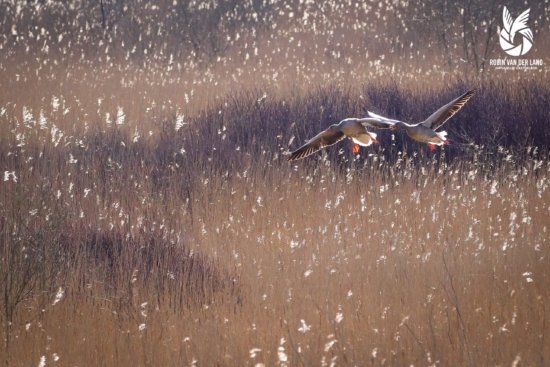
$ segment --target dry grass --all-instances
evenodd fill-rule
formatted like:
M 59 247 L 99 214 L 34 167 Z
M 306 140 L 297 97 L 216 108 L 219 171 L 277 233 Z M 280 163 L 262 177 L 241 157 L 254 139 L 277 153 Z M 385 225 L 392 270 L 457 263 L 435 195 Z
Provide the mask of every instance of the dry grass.
M 14 365 L 38 364 L 41 357 L 66 365 L 174 365 L 198 363 L 204 365 L 286 364 L 293 365 L 331 364 L 366 364 L 397 365 L 420 364 L 463 365 L 509 364 L 519 359 L 527 365 L 542 364 L 549 358 L 547 313 L 549 293 L 547 217 L 549 212 L 548 163 L 539 153 L 520 154 L 501 148 L 488 157 L 481 148 L 469 148 L 446 164 L 444 155 L 429 156 L 416 145 L 417 154 L 378 155 L 350 159 L 333 146 L 330 160 L 321 155 L 290 166 L 280 153 L 289 137 L 269 139 L 258 131 L 249 136 L 243 128 L 248 121 L 267 121 L 260 116 L 309 116 L 308 103 L 266 104 L 263 108 L 247 107 L 243 95 L 227 106 L 222 126 L 206 112 L 175 137 L 171 121 L 154 136 L 133 142 L 128 135 L 115 129 L 77 137 L 82 143 L 53 146 L 50 130 L 39 130 L 24 146 L 4 145 L 3 168 L 16 171 L 17 181 L 4 181 L 1 199 L 3 276 L 26 273 L 34 274 L 13 315 L 8 352 L 4 343 L 2 353 Z M 355 107 L 348 96 L 334 92 L 310 96 L 312 106 L 324 97 L 329 119 Z M 12 256 L 40 252 L 35 259 Z M 218 136 L 211 147 L 204 145 L 212 136 Z M 64 295 L 54 303 L 60 288 Z M 4 266 L 12 258 L 11 268 Z
M 9 15 L 0 20 L 0 85 L 0 119 L 0 357 L 6 366 L 53 365 L 107 366 L 418 365 L 547 365 L 549 360 L 550 244 L 547 219 L 550 212 L 550 179 L 547 66 L 536 72 L 502 72 L 480 67 L 477 52 L 492 44 L 485 57 L 503 57 L 495 40 L 496 9 L 474 0 L 468 9 L 443 2 L 427 3 L 257 2 L 217 1 L 210 9 L 164 0 L 145 2 L 107 1 L 104 22 L 97 2 L 3 1 L 0 9 Z M 479 91 L 446 127 L 453 143 L 434 154 L 403 136 L 380 132 L 380 145 L 365 149 L 355 158 L 344 143 L 296 164 L 287 163 L 284 154 L 323 127 L 344 117 L 364 115 L 364 109 L 415 122 L 472 86 Z M 528 57 L 544 58 L 549 10 L 543 3 L 530 5 L 536 41 Z M 523 2 L 511 2 L 513 13 L 523 8 Z
M 546 221 L 550 199 L 547 185 L 548 167 L 525 166 L 525 173 L 510 168 L 496 173 L 497 177 L 487 179 L 478 173 L 449 168 L 436 173 L 428 168 L 425 174 L 406 167 L 394 167 L 392 174 L 407 177 L 385 180 L 375 172 L 352 171 L 347 177 L 335 173 L 325 164 L 311 173 L 278 166 L 227 181 L 220 177 L 211 177 L 207 187 L 194 193 L 194 225 L 183 226 L 185 215 L 174 212 L 172 228 L 180 230 L 198 250 L 216 258 L 216 263 L 236 277 L 239 294 L 222 290 L 206 305 L 182 309 L 165 300 L 156 283 L 113 282 L 109 286 L 129 285 L 133 299 L 126 314 L 117 305 L 117 297 L 101 297 L 94 284 L 98 277 L 90 277 L 84 290 L 73 283 L 75 275 L 68 276 L 65 298 L 53 306 L 50 298 L 41 307 L 36 299 L 29 300 L 16 319 L 10 356 L 16 365 L 35 364 L 43 354 L 50 361 L 55 352 L 65 365 L 166 365 L 189 364 L 195 359 L 204 365 L 276 364 L 281 341 L 290 364 L 313 365 L 336 360 L 340 364 L 419 364 L 468 365 L 509 364 L 519 357 L 525 365 L 544 364 L 550 352 L 545 340 L 548 329 L 545 319 L 548 309 L 548 245 Z M 133 217 L 141 209 L 138 205 L 125 207 Z M 157 278 L 167 267 L 150 273 Z M 261 349 L 253 359 L 250 355 L 253 348 Z

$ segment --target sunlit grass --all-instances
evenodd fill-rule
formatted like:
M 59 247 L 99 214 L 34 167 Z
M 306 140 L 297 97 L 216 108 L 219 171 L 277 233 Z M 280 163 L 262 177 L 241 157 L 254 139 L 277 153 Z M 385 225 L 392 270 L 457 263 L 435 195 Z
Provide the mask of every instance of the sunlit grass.
M 474 2 L 472 8 L 408 2 L 189 2 L 173 0 L 140 2 L 76 2 L 6 1 L 0 3 L 0 160 L 0 359 L 6 366 L 95 365 L 211 366 L 380 365 L 543 365 L 550 359 L 548 311 L 550 276 L 548 221 L 550 210 L 548 147 L 549 140 L 547 67 L 531 73 L 497 73 L 482 62 L 487 58 L 503 56 L 497 47 L 483 48 L 496 43 L 498 11 Z M 345 141 L 299 162 L 287 163 L 285 155 L 319 130 L 346 117 L 364 115 L 366 109 L 413 123 L 425 118 L 437 107 L 470 88 L 478 88 L 475 97 L 445 126 L 453 143 L 434 153 L 401 135 L 379 130 L 380 145 L 363 149 L 354 157 Z M 542 3 L 530 4 L 536 40 L 529 56 L 544 59 L 548 25 L 550 9 Z
M 68 364 L 200 364 L 362 364 L 507 364 L 519 358 L 526 364 L 538 363 L 550 351 L 543 341 L 546 325 L 543 321 L 548 295 L 548 163 L 535 149 L 499 148 L 484 155 L 485 148 L 463 147 L 463 152 L 431 155 L 420 145 L 407 146 L 412 154 L 366 148 L 354 159 L 345 145 L 294 164 L 287 163 L 283 154 L 291 137 L 305 138 L 299 131 L 280 131 L 281 137 L 264 135 L 259 128 L 246 132 L 246 124 L 281 118 L 286 124 L 300 116 L 308 117 L 307 103 L 246 106 L 247 97 L 241 97 L 216 120 L 206 113 L 177 128 L 178 118 L 133 141 L 134 130 L 118 130 L 116 122 L 98 132 L 58 138 L 56 129 L 42 129 L 29 117 L 30 130 L 24 121 L 8 134 L 14 143 L 3 146 L 2 235 L 4 277 L 9 274 L 16 290 L 29 276 L 24 295 L 13 308 L 8 355 L 5 343 L 3 351 L 16 364 L 38 364 L 43 356 L 48 364 L 56 358 Z M 354 109 L 352 101 L 333 90 L 323 104 L 335 116 Z M 310 95 L 313 107 L 322 96 Z M 386 136 L 388 144 L 403 138 Z

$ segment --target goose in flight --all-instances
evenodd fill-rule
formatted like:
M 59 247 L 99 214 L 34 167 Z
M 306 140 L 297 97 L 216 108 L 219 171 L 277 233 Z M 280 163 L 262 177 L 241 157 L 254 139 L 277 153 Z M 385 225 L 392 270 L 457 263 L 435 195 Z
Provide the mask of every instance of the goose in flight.
M 410 138 L 419 142 L 428 144 L 428 148 L 432 151 L 435 150 L 435 146 L 440 146 L 444 144 L 449 144 L 446 131 L 435 131 L 440 127 L 463 107 L 468 100 L 474 95 L 475 90 L 470 90 L 437 110 L 424 121 L 416 124 L 410 124 L 400 121 L 388 119 L 368 111 L 368 116 L 379 120 L 381 124 L 387 124 L 391 130 L 404 130 Z
M 374 143 L 379 143 L 376 139 L 377 134 L 367 130 L 367 126 L 378 128 L 390 128 L 393 124 L 395 120 L 385 119 L 381 119 L 377 117 L 368 117 L 366 118 L 347 118 L 341 121 L 337 124 L 330 125 L 329 127 L 310 139 L 303 145 L 294 151 L 289 155 L 288 160 L 292 161 L 304 158 L 326 147 L 337 143 L 347 137 L 351 140 L 353 153 L 357 154 L 359 151 L 359 146 L 368 146 Z

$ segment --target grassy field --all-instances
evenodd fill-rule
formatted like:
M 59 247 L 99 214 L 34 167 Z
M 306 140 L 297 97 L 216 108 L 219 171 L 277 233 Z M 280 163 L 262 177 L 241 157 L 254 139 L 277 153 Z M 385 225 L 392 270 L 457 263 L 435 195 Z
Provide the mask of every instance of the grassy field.
M 328 88 L 289 101 L 273 100 L 257 103 L 254 93 L 237 96 L 198 114 L 176 131 L 177 119 L 160 124 L 152 134 L 137 138 L 133 131 L 116 124 L 70 136 L 52 127 L 55 106 L 43 111 L 43 120 L 31 114 L 4 131 L 2 145 L 1 235 L 2 243 L 3 336 L 2 354 L 8 365 L 37 365 L 41 359 L 66 365 L 275 365 L 364 365 L 472 365 L 507 364 L 544 365 L 550 354 L 547 340 L 549 242 L 547 230 L 550 198 L 546 152 L 534 146 L 483 146 L 457 142 L 432 155 L 420 144 L 401 145 L 405 137 L 382 132 L 380 146 L 365 149 L 355 158 L 345 143 L 297 164 L 288 164 L 283 153 L 318 127 L 351 111 L 362 111 L 361 98 L 353 93 Z M 370 96 L 384 110 L 384 99 L 401 98 L 403 109 L 428 96 L 392 93 L 382 87 Z M 453 122 L 467 126 L 480 105 L 474 100 Z M 493 91 L 481 89 L 478 99 L 483 100 Z M 319 126 L 304 125 L 317 114 Z M 482 133 L 466 129 L 477 139 Z
M 549 86 L 546 66 L 535 72 L 499 72 L 486 66 L 487 57 L 502 57 L 492 25 L 501 13 L 481 2 L 468 1 L 469 7 L 444 2 L 410 3 L 270 2 L 107 1 L 98 3 L 82 0 L 71 3 L 34 1 L 0 1 L 0 30 L 0 306 L 0 361 L 6 366 L 357 366 L 374 365 L 397 366 L 546 366 L 550 360 L 550 241 Z M 365 148 L 355 157 L 346 141 L 299 162 L 287 163 L 286 154 L 324 127 L 346 117 L 364 115 L 366 109 L 410 122 L 423 120 L 437 108 L 472 87 L 478 92 L 445 127 L 453 143 L 433 152 L 398 133 L 378 130 L 380 144 Z M 550 23 L 550 8 L 532 4 L 532 22 L 541 30 Z M 537 31 L 530 56 L 547 60 L 546 33 Z M 510 0 L 515 15 L 525 4 Z

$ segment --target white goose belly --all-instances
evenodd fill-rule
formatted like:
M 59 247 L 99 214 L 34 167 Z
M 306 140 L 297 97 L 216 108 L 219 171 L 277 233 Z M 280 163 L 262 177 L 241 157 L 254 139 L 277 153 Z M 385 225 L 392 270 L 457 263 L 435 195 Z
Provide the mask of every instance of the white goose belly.
M 407 133 L 409 137 L 419 142 L 437 144 L 442 144 L 443 140 L 439 134 L 433 130 L 420 125 L 407 129 Z

